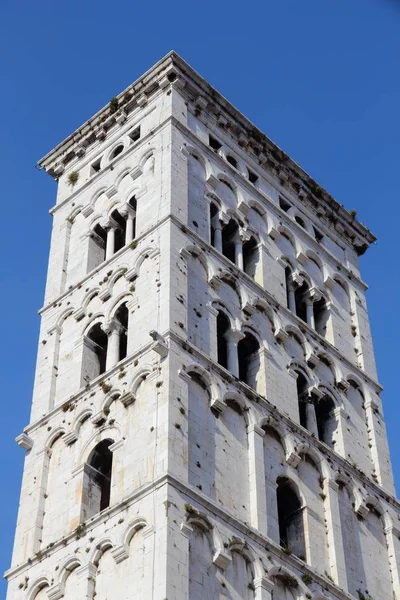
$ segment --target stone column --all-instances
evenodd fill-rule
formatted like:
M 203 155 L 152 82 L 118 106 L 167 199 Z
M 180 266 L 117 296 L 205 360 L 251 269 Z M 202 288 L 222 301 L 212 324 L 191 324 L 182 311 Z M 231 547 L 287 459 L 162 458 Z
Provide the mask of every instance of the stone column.
M 111 258 L 113 256 L 115 247 L 115 230 L 112 224 L 108 223 L 105 227 L 105 229 L 107 232 L 106 250 L 106 254 L 105 259 L 107 260 Z
M 305 406 L 306 416 L 307 430 L 312 434 L 314 434 L 317 439 L 319 438 L 318 431 L 316 416 L 314 403 L 312 399 L 308 398 L 305 403 L 307 405 Z
M 241 332 L 237 331 L 230 331 L 227 335 L 227 368 L 235 377 L 239 377 L 239 367 L 237 345 L 239 341 L 245 336 Z
M 90 563 L 76 569 L 77 585 L 74 591 L 74 600 L 89 600 L 93 599 L 95 592 L 95 582 L 97 573 L 97 569 L 95 565 Z
M 221 223 L 218 217 L 218 215 L 217 215 L 213 217 L 213 221 L 212 225 L 214 230 L 214 245 L 215 249 L 222 253 L 222 228 Z
M 315 323 L 313 305 L 313 301 L 309 298 L 307 298 L 306 303 L 306 317 L 307 323 L 311 328 L 315 329 Z
M 120 211 L 126 220 L 125 244 L 126 245 L 130 244 L 134 238 L 134 224 L 136 216 L 136 211 L 129 205 L 125 205 L 124 209 Z
M 120 360 L 119 356 L 119 352 L 120 336 L 122 332 L 122 328 L 121 324 L 114 320 L 113 320 L 105 326 L 104 330 L 108 336 L 108 342 L 106 364 L 106 371 L 107 371 L 116 365 Z
M 261 534 L 267 536 L 267 521 L 266 498 L 264 455 L 264 443 L 263 438 L 265 434 L 264 430 L 254 424 L 250 424 L 247 428 L 249 452 L 248 450 L 249 464 L 250 509 L 250 522 L 253 527 L 259 530 Z
M 256 600 L 273 600 L 273 590 L 274 584 L 270 581 L 264 577 L 254 577 L 254 589 L 255 587 L 254 598 Z
M 243 247 L 242 242 L 239 236 L 240 235 L 238 235 L 235 241 L 235 263 L 239 269 L 243 270 L 243 265 L 244 267 L 243 260 Z
M 343 589 L 347 589 L 347 577 L 345 561 L 345 549 L 343 546 L 343 540 L 338 495 L 339 486 L 335 481 L 326 479 L 324 481 L 324 492 L 326 499 L 325 501 L 326 505 L 325 511 L 327 523 L 327 534 L 328 538 L 330 571 L 331 575 L 337 584 Z

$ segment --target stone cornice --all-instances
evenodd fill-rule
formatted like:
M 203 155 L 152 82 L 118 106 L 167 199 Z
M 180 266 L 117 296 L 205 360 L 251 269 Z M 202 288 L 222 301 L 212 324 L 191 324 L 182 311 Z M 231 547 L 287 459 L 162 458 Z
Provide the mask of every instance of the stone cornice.
M 328 218 L 338 224 L 343 233 L 346 232 L 358 254 L 362 254 L 376 239 L 374 235 L 328 193 L 324 190 L 295 162 L 209 84 L 177 54 L 173 50 L 118 96 L 118 109 L 113 113 L 109 104 L 98 112 L 58 146 L 39 161 L 39 166 L 56 179 L 70 161 L 76 156 L 80 156 L 87 147 L 99 138 L 104 139 L 108 130 L 121 121 L 119 117 L 145 105 L 150 98 L 172 84 L 192 103 L 196 115 L 200 116 L 203 110 L 207 112 L 207 118 L 214 118 L 220 128 L 234 136 L 238 145 L 242 147 L 262 165 L 275 171 L 279 180 L 285 184 L 289 183 L 315 210 L 322 209 Z

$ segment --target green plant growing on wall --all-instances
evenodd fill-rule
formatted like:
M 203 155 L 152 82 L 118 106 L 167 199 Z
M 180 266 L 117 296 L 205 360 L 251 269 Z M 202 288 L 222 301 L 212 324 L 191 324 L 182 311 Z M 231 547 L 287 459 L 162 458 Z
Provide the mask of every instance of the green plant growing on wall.
M 74 187 L 75 186 L 79 179 L 79 173 L 75 171 L 72 171 L 68 176 L 68 184 L 70 187 Z

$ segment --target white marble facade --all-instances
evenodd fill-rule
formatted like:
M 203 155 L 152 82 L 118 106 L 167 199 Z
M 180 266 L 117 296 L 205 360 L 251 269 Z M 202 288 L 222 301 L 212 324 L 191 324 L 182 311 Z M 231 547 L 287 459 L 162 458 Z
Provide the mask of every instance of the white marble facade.
M 58 182 L 49 264 L 30 423 L 17 439 L 26 452 L 20 505 L 7 600 L 204 600 L 400 599 L 400 510 L 395 494 L 365 298 L 366 286 L 360 276 L 358 259 L 375 237 L 174 53 L 170 54 L 39 162 Z

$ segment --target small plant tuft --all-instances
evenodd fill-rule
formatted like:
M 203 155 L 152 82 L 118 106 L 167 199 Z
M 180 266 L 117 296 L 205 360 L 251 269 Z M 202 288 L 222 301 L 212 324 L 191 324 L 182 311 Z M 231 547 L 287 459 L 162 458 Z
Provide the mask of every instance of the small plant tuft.
M 119 103 L 118 99 L 116 97 L 112 97 L 109 104 L 110 112 L 110 114 L 113 114 L 117 112 L 118 111 Z
M 74 187 L 75 186 L 79 179 L 79 173 L 75 171 L 72 171 L 68 176 L 68 184 L 70 187 Z
M 307 585 L 309 585 L 313 583 L 313 581 L 310 575 L 306 574 L 303 574 L 302 577 L 302 581 Z

